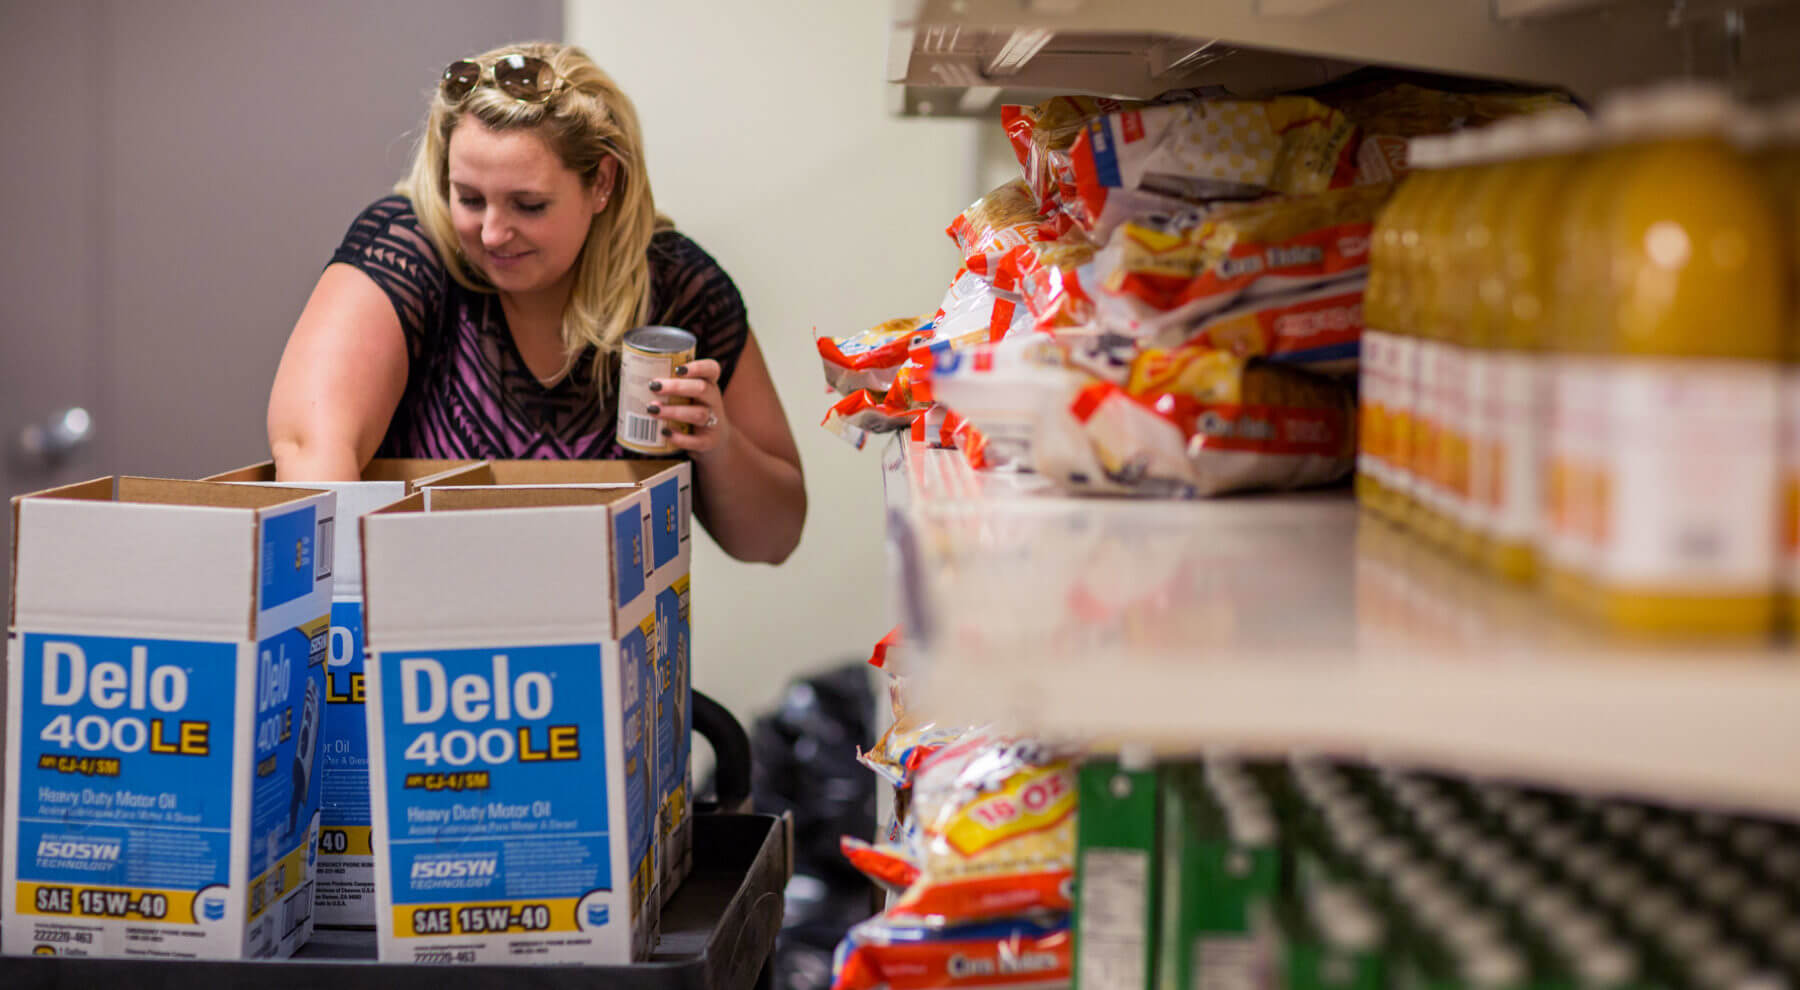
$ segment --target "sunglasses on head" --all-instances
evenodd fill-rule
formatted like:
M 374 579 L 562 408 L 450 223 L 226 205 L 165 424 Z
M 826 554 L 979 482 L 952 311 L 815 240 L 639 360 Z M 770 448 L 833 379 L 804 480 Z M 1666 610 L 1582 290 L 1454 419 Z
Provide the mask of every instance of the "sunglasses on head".
M 485 81 L 514 99 L 529 103 L 546 103 L 564 81 L 546 61 L 538 57 L 509 52 L 496 58 L 490 67 L 473 60 L 463 59 L 451 63 L 444 71 L 439 89 L 451 101 L 459 101 Z

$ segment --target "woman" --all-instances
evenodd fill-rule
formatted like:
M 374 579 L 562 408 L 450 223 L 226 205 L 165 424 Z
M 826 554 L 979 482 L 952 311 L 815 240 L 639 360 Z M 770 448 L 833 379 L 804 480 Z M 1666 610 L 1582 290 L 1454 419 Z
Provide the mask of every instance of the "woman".
M 724 550 L 740 560 L 780 563 L 798 544 L 807 505 L 797 447 L 735 286 L 714 260 L 654 210 L 635 109 L 613 81 L 574 46 L 536 43 L 509 47 L 451 64 L 432 99 L 409 177 L 357 217 L 312 294 L 286 346 L 271 392 L 267 426 L 280 480 L 354 480 L 371 457 L 497 458 L 617 458 L 635 456 L 616 442 L 618 354 L 624 333 L 646 323 L 680 326 L 698 337 L 697 359 L 650 387 L 661 396 L 689 398 L 691 405 L 652 404 L 668 438 L 694 462 L 697 515 Z

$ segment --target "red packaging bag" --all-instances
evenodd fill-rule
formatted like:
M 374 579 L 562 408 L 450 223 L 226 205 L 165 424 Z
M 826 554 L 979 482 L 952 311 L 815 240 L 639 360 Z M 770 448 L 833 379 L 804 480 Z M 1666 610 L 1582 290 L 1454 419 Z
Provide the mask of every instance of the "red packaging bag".
M 884 392 L 891 386 L 895 371 L 906 362 L 910 350 L 918 341 L 931 338 L 933 332 L 929 315 L 890 320 L 864 331 L 841 338 L 819 337 L 815 342 L 822 359 L 827 385 L 839 394 L 847 397 L 861 390 Z
M 1272 193 L 1309 194 L 1350 185 L 1355 181 L 1356 128 L 1345 115 L 1303 95 L 1261 100 L 1202 100 L 1118 111 L 1098 117 L 1086 124 L 1070 149 L 1076 193 L 1088 214 L 1101 214 L 1108 189 L 1134 189 L 1185 200 L 1248 199 Z
M 1373 221 L 1392 189 L 1385 184 L 1339 189 L 1316 195 L 1273 199 L 1193 214 L 1138 219 L 1120 226 L 1093 261 L 1099 283 L 1094 296 L 1096 318 L 1106 329 L 1141 338 L 1179 332 L 1243 299 L 1275 295 L 1366 274 Z
M 1039 920 L 1016 919 L 945 929 L 914 925 L 886 916 L 878 916 L 853 927 L 834 955 L 832 990 L 980 990 L 984 988 L 1048 988 L 1068 986 L 1072 976 L 1072 942 L 1068 917 Z
M 943 927 L 1034 913 L 1067 911 L 1071 905 L 1076 801 L 1073 761 L 1037 741 L 1001 738 L 972 755 L 943 792 L 924 785 L 931 763 L 922 768 L 914 811 L 922 847 L 919 879 L 890 907 L 889 916 Z
M 951 222 L 945 231 L 962 252 L 964 269 L 986 279 L 1002 291 L 1017 292 L 1020 256 L 1035 242 L 1054 240 L 1069 229 L 1070 221 L 1061 213 L 1042 214 L 1023 180 L 1012 180 L 979 199 Z
M 1168 346 L 1195 346 L 1227 351 L 1242 357 L 1256 357 L 1325 374 L 1346 375 L 1356 372 L 1363 325 L 1362 304 L 1367 277 L 1358 276 L 1299 292 L 1250 300 L 1209 318 L 1191 330 L 1181 330 L 1158 339 Z
M 1071 407 L 1109 480 L 1137 493 L 1167 497 L 1200 497 L 1252 489 L 1289 489 L 1333 483 L 1347 477 L 1354 465 L 1355 404 L 1349 388 L 1329 379 L 1203 347 L 1186 347 L 1171 351 L 1152 349 L 1141 353 L 1125 386 L 1099 382 L 1083 391 Z

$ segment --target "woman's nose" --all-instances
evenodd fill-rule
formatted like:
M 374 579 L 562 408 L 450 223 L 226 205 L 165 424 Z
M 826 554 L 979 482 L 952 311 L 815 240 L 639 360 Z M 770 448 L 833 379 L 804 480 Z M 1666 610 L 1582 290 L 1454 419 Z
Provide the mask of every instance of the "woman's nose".
M 497 210 L 490 209 L 484 214 L 481 230 L 482 244 L 491 248 L 503 245 L 509 241 L 511 236 L 511 231 L 504 218 Z

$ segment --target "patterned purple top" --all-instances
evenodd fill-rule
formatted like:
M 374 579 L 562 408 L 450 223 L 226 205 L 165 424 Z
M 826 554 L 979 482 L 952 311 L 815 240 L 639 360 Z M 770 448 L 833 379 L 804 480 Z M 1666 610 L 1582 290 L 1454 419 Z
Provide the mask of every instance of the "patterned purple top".
M 405 391 L 376 456 L 386 457 L 497 459 L 616 459 L 642 457 L 616 443 L 616 355 L 609 360 L 609 394 L 603 402 L 594 384 L 592 348 L 577 361 L 570 374 L 545 388 L 523 363 L 496 295 L 468 290 L 452 278 L 423 233 L 408 199 L 392 195 L 373 204 L 354 221 L 331 261 L 352 265 L 370 276 L 392 301 L 407 339 L 409 367 Z M 721 362 L 721 388 L 729 382 L 748 337 L 747 311 L 734 283 L 714 259 L 690 239 L 672 230 L 655 234 L 649 249 L 654 323 L 683 327 L 697 336 L 697 356 Z

